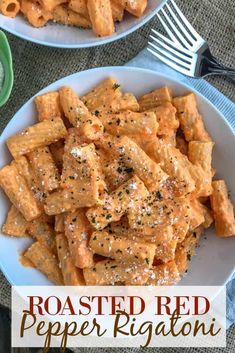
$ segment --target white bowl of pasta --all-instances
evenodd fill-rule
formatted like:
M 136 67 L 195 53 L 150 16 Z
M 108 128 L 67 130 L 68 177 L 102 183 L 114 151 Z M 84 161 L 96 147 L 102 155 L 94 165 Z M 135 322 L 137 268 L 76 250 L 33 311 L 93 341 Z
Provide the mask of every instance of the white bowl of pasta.
M 149 70 L 127 67 L 108 67 L 89 70 L 72 75 L 53 83 L 27 102 L 15 115 L 5 129 L 0 139 L 0 183 L 5 192 L 0 191 L 0 225 L 2 229 L 0 237 L 0 263 L 2 271 L 13 285 L 47 285 L 53 283 L 100 285 L 114 284 L 114 277 L 121 284 L 148 284 L 223 285 L 234 270 L 235 224 L 232 206 L 228 198 L 224 180 L 230 192 L 230 197 L 234 202 L 235 163 L 234 159 L 235 135 L 221 114 L 204 98 L 185 85 L 166 76 Z M 211 166 L 211 153 L 213 147 L 213 170 Z
M 139 0 L 135 3 L 132 1 L 120 0 L 94 0 L 89 0 L 89 8 L 84 0 L 58 0 L 52 1 L 38 0 L 40 1 L 23 0 L 19 6 L 19 0 L 7 0 L 2 2 L 0 10 L 0 27 L 5 30 L 26 40 L 53 47 L 68 48 L 81 48 L 97 46 L 117 40 L 133 32 L 150 20 L 159 10 L 166 0 Z

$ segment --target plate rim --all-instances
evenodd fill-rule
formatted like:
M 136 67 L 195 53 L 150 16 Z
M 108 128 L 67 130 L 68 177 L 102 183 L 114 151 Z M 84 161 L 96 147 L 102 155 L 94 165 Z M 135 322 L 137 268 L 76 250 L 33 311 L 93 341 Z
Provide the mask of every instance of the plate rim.
M 90 48 L 100 46 L 114 42 L 126 37 L 127 36 L 136 31 L 142 27 L 148 22 L 157 14 L 167 1 L 168 0 L 161 0 L 161 3 L 148 15 L 141 21 L 137 24 L 133 26 L 128 30 L 121 33 L 117 35 L 114 34 L 110 36 L 104 37 L 104 39 L 101 39 L 96 42 L 92 43 L 82 44 L 59 44 L 35 39 L 27 35 L 23 35 L 19 33 L 13 29 L 9 29 L 7 26 L 1 25 L 0 24 L 0 28 L 16 36 L 17 37 L 29 42 L 48 47 L 58 48 L 65 49 L 75 49 Z
M 142 68 L 133 66 L 104 66 L 106 67 L 101 67 L 89 69 L 77 72 L 54 81 L 39 91 L 25 102 L 21 107 L 13 116 L 5 127 L 0 136 L 0 143 L 5 142 L 5 134 L 11 127 L 14 121 L 16 116 L 24 109 L 28 107 L 33 101 L 34 97 L 47 91 L 51 89 L 51 87 L 55 85 L 59 85 L 63 80 L 70 80 L 75 78 L 80 75 L 85 75 L 89 72 L 104 71 L 108 71 L 112 70 L 113 72 L 121 70 L 126 71 L 134 71 L 151 74 L 170 80 L 175 84 L 179 84 L 187 90 L 193 92 L 208 104 L 220 117 L 223 121 L 227 127 L 231 134 L 235 145 L 235 131 L 230 125 L 218 108 L 212 103 L 204 96 L 194 88 L 185 83 L 160 72 L 149 69 Z M 8 275 L 8 271 L 5 271 L 5 266 L 3 265 L 0 256 L 0 269 L 11 285 L 13 286 L 15 285 L 10 279 Z M 235 269 L 235 261 L 234 266 L 231 270 L 228 275 L 223 281 L 220 285 L 221 286 L 225 285 L 230 279 Z

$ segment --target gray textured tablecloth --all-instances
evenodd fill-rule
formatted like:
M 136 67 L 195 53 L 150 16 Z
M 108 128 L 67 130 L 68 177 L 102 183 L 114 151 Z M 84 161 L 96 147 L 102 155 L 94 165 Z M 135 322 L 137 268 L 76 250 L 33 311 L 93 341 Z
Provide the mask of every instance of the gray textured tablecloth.
M 2 132 L 7 123 L 18 109 L 33 95 L 41 89 L 56 80 L 72 73 L 90 68 L 101 66 L 116 65 L 122 65 L 131 59 L 142 49 L 146 46 L 149 32 L 151 27 L 158 27 L 158 20 L 155 18 L 141 29 L 125 38 L 119 41 L 100 47 L 95 48 L 74 50 L 49 48 L 26 42 L 9 34 L 8 37 L 12 50 L 15 73 L 15 82 L 10 101 L 0 110 L 0 133 Z M 226 65 L 235 66 L 235 8 L 234 0 L 178 0 L 177 3 L 194 26 L 204 38 L 208 40 L 214 54 Z M 235 92 L 234 85 L 225 79 L 219 77 L 215 78 L 210 78 L 209 81 L 228 97 L 235 102 Z M 228 330 L 227 345 L 227 349 L 184 349 L 188 352 L 235 352 L 235 325 Z M 0 272 L 0 303 L 6 306 L 10 307 L 10 286 L 4 277 Z M 169 348 L 167 349 L 154 349 L 154 351 L 169 352 L 181 352 L 182 349 Z M 138 352 L 141 350 L 135 349 L 121 349 L 122 352 Z M 101 352 L 101 349 L 86 349 L 87 352 Z M 102 349 L 102 352 L 110 353 L 114 349 Z M 83 351 L 83 349 L 76 349 L 77 353 Z

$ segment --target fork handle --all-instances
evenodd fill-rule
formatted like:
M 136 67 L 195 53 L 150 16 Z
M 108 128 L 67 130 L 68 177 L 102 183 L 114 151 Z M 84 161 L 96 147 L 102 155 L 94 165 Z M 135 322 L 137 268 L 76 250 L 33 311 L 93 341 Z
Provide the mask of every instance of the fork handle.
M 209 76 L 210 75 L 221 75 L 226 76 L 231 79 L 235 84 L 235 70 L 225 66 L 219 63 L 217 59 L 213 56 L 212 57 L 212 54 L 210 58 L 206 57 L 204 57 L 204 59 L 207 63 L 207 68 Z

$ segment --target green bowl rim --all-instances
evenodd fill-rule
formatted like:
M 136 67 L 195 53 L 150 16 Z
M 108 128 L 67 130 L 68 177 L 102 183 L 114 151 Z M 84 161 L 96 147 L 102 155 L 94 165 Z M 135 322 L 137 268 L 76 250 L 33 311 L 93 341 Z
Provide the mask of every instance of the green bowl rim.
M 9 43 L 7 38 L 4 32 L 0 30 L 0 35 L 3 39 L 5 42 L 5 46 L 6 52 L 0 48 L 0 59 L 3 66 L 4 72 L 4 79 L 2 88 L 0 91 L 0 107 L 2 107 L 8 100 L 10 96 L 13 87 L 14 79 L 12 56 L 12 55 Z

